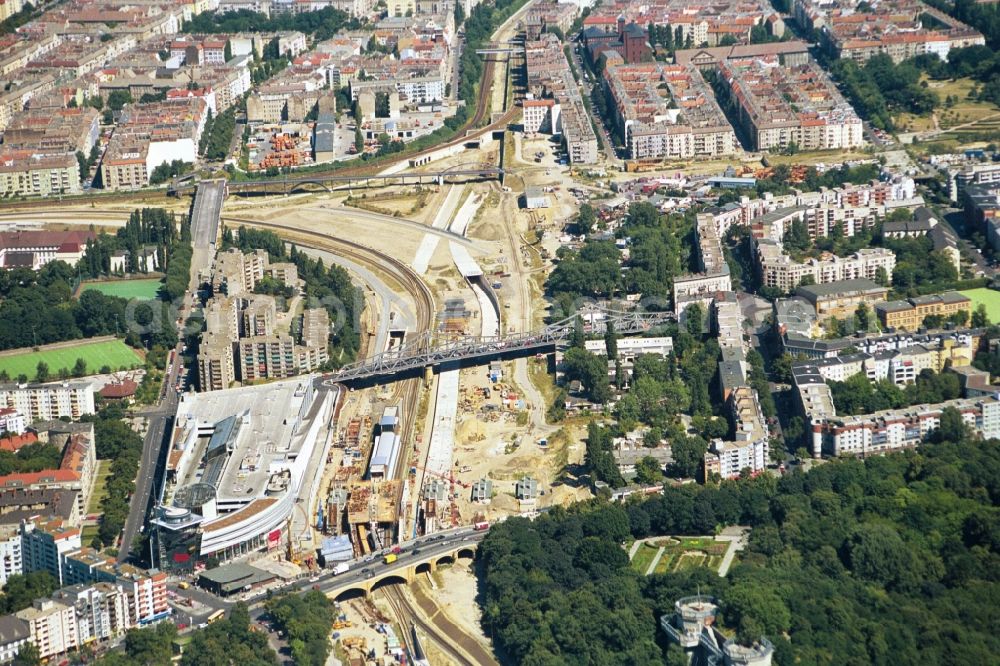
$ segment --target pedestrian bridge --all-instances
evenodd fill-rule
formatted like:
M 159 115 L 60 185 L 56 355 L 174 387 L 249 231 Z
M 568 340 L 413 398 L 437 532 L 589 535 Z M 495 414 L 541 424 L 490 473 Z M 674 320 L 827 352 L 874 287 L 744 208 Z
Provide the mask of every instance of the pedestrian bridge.
M 407 377 L 416 371 L 447 365 L 482 365 L 494 360 L 519 357 L 554 351 L 557 345 L 566 343 L 581 319 L 585 332 L 602 333 L 610 323 L 619 334 L 639 334 L 675 319 L 671 312 L 622 312 L 600 309 L 592 309 L 550 325 L 539 331 L 498 336 L 463 336 L 434 343 L 428 334 L 391 350 L 345 366 L 335 373 L 323 377 L 326 383 L 362 384 L 370 382 L 393 381 Z
M 404 551 L 399 560 L 391 565 L 386 566 L 377 561 L 370 564 L 374 574 L 371 578 L 348 580 L 336 578 L 320 588 L 326 595 L 338 601 L 351 598 L 363 597 L 382 587 L 399 584 L 410 584 L 421 574 L 434 572 L 439 566 L 454 564 L 461 559 L 473 560 L 479 544 L 474 541 L 464 542 L 448 550 L 414 556 Z

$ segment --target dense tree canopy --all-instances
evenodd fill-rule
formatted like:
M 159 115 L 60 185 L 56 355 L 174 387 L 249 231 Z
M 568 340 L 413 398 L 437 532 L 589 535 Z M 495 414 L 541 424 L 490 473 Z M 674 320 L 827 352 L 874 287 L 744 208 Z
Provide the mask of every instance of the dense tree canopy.
M 560 261 L 548 279 L 546 287 L 550 294 L 565 297 L 608 297 L 618 292 L 641 293 L 646 297 L 666 297 L 671 293 L 673 277 L 690 272 L 693 268 L 692 257 L 694 215 L 663 215 L 648 202 L 631 203 L 627 217 L 617 235 L 622 238 L 628 238 L 629 256 L 623 267 L 622 253 L 610 240 L 589 237 L 578 251 L 564 250 L 560 252 Z M 582 211 L 577 223 L 588 230 L 593 223 L 592 211 Z
M 870 382 L 864 374 L 859 373 L 842 382 L 828 381 L 837 413 L 843 415 L 865 414 L 888 409 L 895 409 L 918 404 L 934 404 L 961 397 L 962 393 L 959 375 L 949 372 L 937 373 L 925 369 L 917 377 L 915 383 L 901 387 L 888 380 Z
M 666 487 L 663 495 L 621 506 L 592 502 L 554 510 L 534 521 L 514 518 L 494 526 L 482 546 L 484 628 L 514 663 L 675 663 L 676 651 L 663 652 L 655 640 L 658 616 L 671 611 L 676 598 L 698 591 L 716 595 L 722 601 L 722 622 L 744 641 L 766 634 L 776 646 L 775 663 L 942 664 L 991 663 L 1000 646 L 994 619 L 1000 581 L 1000 442 L 964 440 L 927 444 L 919 450 L 866 459 L 836 460 L 803 473 L 724 482 L 717 486 Z M 650 535 L 707 534 L 728 523 L 752 526 L 749 548 L 725 579 L 704 568 L 642 577 L 629 570 L 623 543 Z
M 310 591 L 303 595 L 286 595 L 269 601 L 267 607 L 277 624 L 287 635 L 294 663 L 303 666 L 321 666 L 325 663 L 330 650 L 328 635 L 335 616 L 333 602 L 319 591 Z

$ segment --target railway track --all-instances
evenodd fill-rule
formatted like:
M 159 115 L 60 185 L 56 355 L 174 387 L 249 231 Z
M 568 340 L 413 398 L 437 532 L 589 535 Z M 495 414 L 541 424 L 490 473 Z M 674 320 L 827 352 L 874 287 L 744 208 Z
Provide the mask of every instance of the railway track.
M 424 619 L 422 612 L 412 606 L 406 597 L 396 585 L 390 585 L 381 589 L 393 612 L 407 636 L 405 640 L 407 647 L 411 647 L 409 632 L 411 626 L 415 625 L 436 644 L 441 651 L 455 663 L 464 666 L 477 666 L 477 664 L 454 646 L 454 642 L 432 623 Z
M 376 267 L 386 274 L 414 299 L 417 333 L 431 330 L 435 309 L 433 296 L 426 284 L 407 264 L 392 256 L 362 244 L 340 238 L 334 238 L 319 232 L 273 222 L 226 216 L 225 220 L 279 232 L 286 240 L 301 239 L 295 241 L 299 245 L 332 252 L 361 264 Z M 392 394 L 394 401 L 398 399 L 402 404 L 404 419 L 403 441 L 415 442 L 414 433 L 417 423 L 417 408 L 422 379 L 414 378 L 399 383 L 402 387 L 394 387 Z M 404 481 L 410 465 L 401 464 L 397 472 L 397 480 Z M 396 497 L 397 507 L 400 503 L 403 484 L 400 483 L 400 495 Z M 411 497 L 420 490 L 411 489 Z M 402 534 L 405 523 L 399 526 Z

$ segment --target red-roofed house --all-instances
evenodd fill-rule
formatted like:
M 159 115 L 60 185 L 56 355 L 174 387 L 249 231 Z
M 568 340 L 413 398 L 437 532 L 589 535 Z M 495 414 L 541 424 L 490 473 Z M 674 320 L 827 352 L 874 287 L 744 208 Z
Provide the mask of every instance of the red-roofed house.
M 27 265 L 26 259 L 30 257 L 30 268 L 37 269 L 53 260 L 62 260 L 74 266 L 84 254 L 88 240 L 93 240 L 95 236 L 94 232 L 77 230 L 59 231 L 38 230 L 40 231 L 22 231 L 0 232 L 0 267 L 7 267 L 11 265 Z
M 0 450 L 15 453 L 25 446 L 38 442 L 37 436 L 33 433 L 29 432 L 0 439 Z

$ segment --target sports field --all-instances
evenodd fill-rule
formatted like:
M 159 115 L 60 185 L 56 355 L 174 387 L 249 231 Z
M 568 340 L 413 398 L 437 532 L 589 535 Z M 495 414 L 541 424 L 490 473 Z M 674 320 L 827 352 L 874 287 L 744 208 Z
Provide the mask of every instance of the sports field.
M 994 323 L 1000 322 L 1000 291 L 986 288 L 978 288 L 959 292 L 972 300 L 974 309 L 980 304 L 984 304 L 990 321 Z
M 36 352 L 31 351 L 8 356 L 0 356 L 0 371 L 6 371 L 8 376 L 13 380 L 22 374 L 33 380 L 36 375 L 38 363 L 43 361 L 48 364 L 51 378 L 56 379 L 61 368 L 72 369 L 78 358 L 83 358 L 87 364 L 87 374 L 96 374 L 105 365 L 116 371 L 123 366 L 129 368 L 142 365 L 143 359 L 132 349 L 119 340 L 92 342 L 82 341 L 54 349 L 46 349 Z
M 151 300 L 156 298 L 162 283 L 160 279 L 151 279 L 113 280 L 108 281 L 88 282 L 83 284 L 83 291 L 90 290 L 95 290 L 109 296 L 114 296 L 129 299 Z

